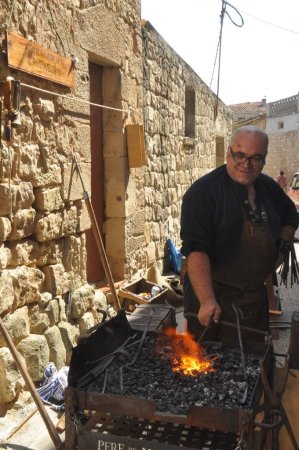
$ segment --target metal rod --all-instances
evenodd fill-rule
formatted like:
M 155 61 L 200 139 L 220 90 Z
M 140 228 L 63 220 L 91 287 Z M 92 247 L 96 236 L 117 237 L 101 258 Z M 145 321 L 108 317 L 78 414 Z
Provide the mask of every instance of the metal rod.
M 239 344 L 240 348 L 241 362 L 244 374 L 246 384 L 244 393 L 241 400 L 243 404 L 244 403 L 247 397 L 248 389 L 248 379 L 246 370 L 245 357 L 242 339 L 241 333 L 240 322 L 239 313 L 239 309 L 234 305 L 236 304 L 232 303 L 232 308 L 234 309 L 236 316 L 237 324 L 237 328 Z
M 198 340 L 197 341 L 198 344 L 200 344 L 208 330 L 212 322 L 213 318 L 211 317 L 210 317 L 208 322 L 206 326 L 200 336 Z
M 41 399 L 38 394 L 25 365 L 18 352 L 3 322 L 0 317 L 0 331 L 19 369 L 28 387 L 36 405 L 41 416 L 48 430 L 50 436 L 55 447 L 57 447 L 61 444 L 61 440 L 55 427 L 49 416 L 45 407 Z
M 254 332 L 255 333 L 260 334 L 267 337 L 269 336 L 269 333 L 261 330 L 249 327 L 242 325 L 240 325 L 241 330 Z M 220 326 L 220 324 L 236 328 L 237 326 L 235 323 L 229 322 L 221 319 L 219 323 Z M 191 317 L 195 318 L 199 319 L 198 318 L 197 314 L 190 312 L 189 312 L 185 314 L 185 316 L 186 318 Z
M 115 310 L 119 311 L 121 307 L 119 299 L 116 292 L 115 286 L 110 268 L 104 247 L 101 235 L 96 219 L 95 215 L 89 195 L 85 188 L 81 168 L 77 160 L 75 153 L 73 151 L 73 156 L 78 173 L 82 186 L 83 190 L 83 194 L 91 222 L 93 232 L 99 252 L 103 267 L 110 289 L 112 296 Z
M 103 383 L 102 392 L 100 393 L 104 394 L 106 389 L 108 377 L 109 367 L 107 367 L 105 371 L 104 379 Z

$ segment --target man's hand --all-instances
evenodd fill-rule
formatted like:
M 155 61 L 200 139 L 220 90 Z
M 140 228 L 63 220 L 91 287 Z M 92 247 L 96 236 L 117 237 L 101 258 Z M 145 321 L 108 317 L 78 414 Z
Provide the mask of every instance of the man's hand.
M 220 318 L 221 313 L 221 309 L 219 305 L 216 301 L 217 300 L 210 300 L 206 302 L 201 304 L 198 315 L 198 319 L 202 326 L 207 326 L 211 318 L 214 323 L 218 323 Z
M 274 269 L 277 270 L 283 262 L 285 258 L 285 254 L 284 256 L 283 254 L 279 252 L 279 255 L 275 263 Z

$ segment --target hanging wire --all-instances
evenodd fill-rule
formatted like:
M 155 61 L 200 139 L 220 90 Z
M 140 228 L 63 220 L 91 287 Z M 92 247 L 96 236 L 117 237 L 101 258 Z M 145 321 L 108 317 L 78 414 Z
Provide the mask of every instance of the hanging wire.
M 133 109 L 129 106 L 128 109 L 122 109 L 108 106 L 100 104 L 89 102 L 91 101 L 84 100 L 77 97 L 71 97 L 67 95 L 61 94 L 51 91 L 40 88 L 21 82 L 20 84 L 25 87 L 45 93 L 55 96 L 63 98 L 85 104 L 93 106 L 111 110 L 123 112 L 128 113 L 128 115 L 130 115 Z
M 247 12 L 240 9 L 241 12 L 246 15 L 250 17 L 255 19 L 256 20 L 261 22 L 278 29 L 289 32 L 296 34 L 299 34 L 299 31 L 297 31 L 280 26 L 281 25 L 274 24 L 265 20 L 248 13 Z
M 216 53 L 213 70 L 210 86 L 211 87 L 214 75 L 215 65 L 216 67 L 217 56 L 218 54 L 218 68 L 217 85 L 215 105 L 214 112 L 214 119 L 216 119 L 218 115 L 219 94 L 220 78 L 221 61 L 222 39 L 223 26 L 225 14 L 229 17 L 230 21 L 237 27 L 242 27 L 244 24 L 244 20 L 242 16 L 238 10 L 232 5 L 226 1 L 222 0 L 222 6 L 220 16 L 220 30 L 218 43 Z M 238 15 L 240 19 L 240 24 L 233 20 L 230 14 L 227 10 L 227 6 L 234 10 Z

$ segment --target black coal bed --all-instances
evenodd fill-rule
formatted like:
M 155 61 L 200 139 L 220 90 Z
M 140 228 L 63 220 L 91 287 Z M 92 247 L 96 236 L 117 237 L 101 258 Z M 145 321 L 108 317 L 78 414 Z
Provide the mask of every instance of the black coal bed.
M 157 333 L 151 329 L 150 325 L 154 312 L 148 309 L 148 322 L 143 327 L 143 331 L 131 327 L 125 313 L 122 309 L 116 317 L 105 323 L 80 343 L 73 351 L 69 374 L 69 386 L 66 391 L 66 450 L 83 449 L 127 450 L 132 449 L 159 449 L 166 446 L 175 449 L 191 448 L 220 450 L 225 449 L 235 449 L 240 441 L 244 444 L 242 448 L 254 450 L 261 448 L 257 442 L 258 435 L 254 430 L 254 420 L 258 411 L 263 391 L 260 369 L 264 371 L 265 376 L 270 377 L 273 370 L 273 355 L 271 343 L 253 342 L 244 346 L 246 374 L 240 360 L 240 353 L 236 343 L 227 342 L 222 347 L 215 343 L 204 343 L 205 352 L 202 356 L 211 363 L 210 370 L 195 377 L 174 371 L 172 359 L 173 347 L 170 342 L 177 337 L 163 335 L 160 328 Z M 169 310 L 164 312 L 169 318 Z

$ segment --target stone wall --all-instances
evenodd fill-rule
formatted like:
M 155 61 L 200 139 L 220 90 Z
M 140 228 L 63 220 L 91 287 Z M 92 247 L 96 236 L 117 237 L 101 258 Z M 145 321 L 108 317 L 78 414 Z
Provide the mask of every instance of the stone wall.
M 2 144 L 0 170 L 0 312 L 16 346 L 25 359 L 29 373 L 34 381 L 39 381 L 48 362 L 52 360 L 58 368 L 69 363 L 72 348 L 86 331 L 102 319 L 97 309 L 107 308 L 106 297 L 87 282 L 86 253 L 86 233 L 90 226 L 81 183 L 73 159 L 73 151 L 77 155 L 86 189 L 90 192 L 90 181 L 94 168 L 91 163 L 90 110 L 88 103 L 90 96 L 89 62 L 102 67 L 102 103 L 113 109 L 103 109 L 101 126 L 104 169 L 104 241 L 107 257 L 115 280 L 130 279 L 144 274 L 149 266 L 156 262 L 161 270 L 167 266 L 165 246 L 168 237 L 179 246 L 180 212 L 182 197 L 189 185 L 199 177 L 225 161 L 225 151 L 231 130 L 231 112 L 220 100 L 215 116 L 215 95 L 149 24 L 140 29 L 140 0 L 72 0 L 54 1 L 16 0 L 11 13 L 11 2 L 5 0 L 0 13 L 0 24 L 6 23 L 11 16 L 10 30 L 64 56 L 75 55 L 75 85 L 71 89 L 20 71 L 8 69 L 4 53 L 1 51 L 0 80 L 10 75 L 22 83 L 21 109 L 21 126 L 15 130 L 13 140 Z M 3 339 L 0 343 L 0 405 L 13 401 L 24 384 Z M 128 124 L 144 123 L 147 165 L 129 170 L 125 130 Z M 88 102 L 83 105 L 70 97 L 76 97 Z
M 1 52 L 0 81 L 11 75 L 22 83 L 21 107 L 21 126 L 14 130 L 12 142 L 2 142 L 0 170 L 0 310 L 5 324 L 17 348 L 25 359 L 29 373 L 34 381 L 41 380 L 48 361 L 54 362 L 58 369 L 70 361 L 71 349 L 77 343 L 78 337 L 100 321 L 102 316 L 96 310 L 107 308 L 106 297 L 87 283 L 86 266 L 86 231 L 91 227 L 83 196 L 83 191 L 72 155 L 76 151 L 86 189 L 90 192 L 91 161 L 90 156 L 90 106 L 73 100 L 49 94 L 41 90 L 89 101 L 89 62 L 99 64 L 103 69 L 103 104 L 123 110 L 103 110 L 103 149 L 105 166 L 106 248 L 113 272 L 120 277 L 125 273 L 126 241 L 120 238 L 117 245 L 115 238 L 117 229 L 126 239 L 125 231 L 131 195 L 126 193 L 128 178 L 127 156 L 124 135 L 125 125 L 137 116 L 142 122 L 142 53 L 140 23 L 140 1 L 108 0 L 104 1 L 74 0 L 55 1 L 15 0 L 12 10 L 11 2 L 7 0 L 1 4 L 0 25 L 7 24 L 11 32 L 32 40 L 66 57 L 75 55 L 77 62 L 75 68 L 75 85 L 71 89 L 26 73 L 8 68 L 4 52 Z M 16 366 L 2 338 L 0 348 L 0 405 L 13 401 L 24 384 L 22 378 L 16 374 Z M 5 51 L 4 33 L 0 38 Z M 129 105 L 133 115 L 127 114 Z M 139 197 L 133 193 L 133 202 Z M 38 87 L 40 92 L 27 86 Z M 135 184 L 130 181 L 130 191 Z M 122 206 L 118 207 L 120 197 Z
M 284 171 L 288 183 L 291 181 L 293 173 L 299 171 L 299 131 L 293 130 L 295 131 L 283 132 L 269 133 L 269 148 L 266 165 L 265 166 L 264 172 L 274 178 L 276 178 L 280 170 Z
M 156 260 L 161 270 L 168 265 L 165 248 L 166 238 L 171 238 L 179 248 L 180 244 L 180 213 L 182 198 L 185 191 L 197 178 L 216 167 L 216 142 L 221 151 L 217 151 L 217 160 L 225 162 L 225 154 L 231 129 L 232 118 L 230 110 L 220 101 L 218 115 L 215 120 L 214 112 L 216 97 L 195 72 L 180 58 L 151 25 L 148 21 L 143 27 L 144 69 L 144 121 L 148 164 L 144 171 L 145 237 L 147 260 L 148 266 Z M 188 115 L 190 105 L 186 105 L 186 91 L 194 94 L 187 96 L 191 99 L 194 97 L 194 115 Z M 194 120 L 194 127 L 191 132 L 186 127 L 186 119 Z

